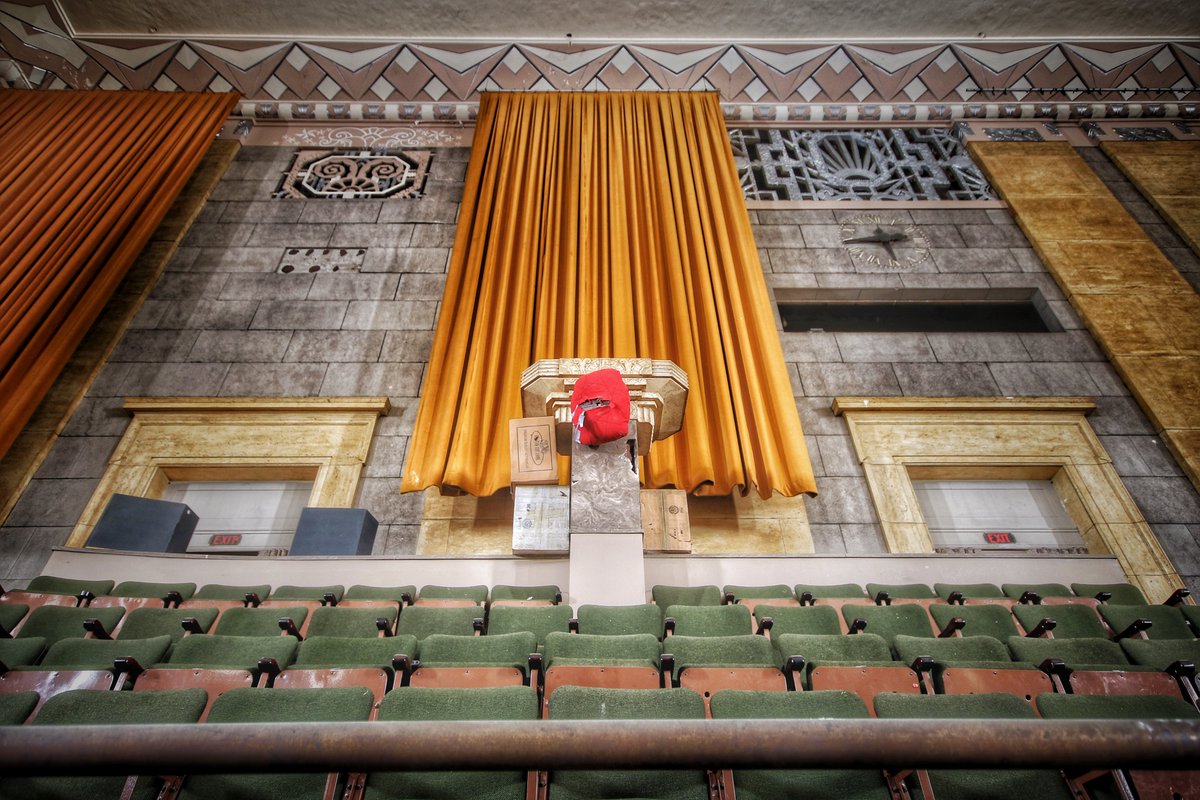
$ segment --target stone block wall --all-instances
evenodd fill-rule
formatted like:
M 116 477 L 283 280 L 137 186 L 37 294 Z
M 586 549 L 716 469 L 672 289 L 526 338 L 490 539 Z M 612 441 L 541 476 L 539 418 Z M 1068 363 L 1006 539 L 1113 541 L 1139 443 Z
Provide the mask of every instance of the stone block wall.
M 270 200 L 292 154 L 286 149 L 247 147 L 240 152 L 176 255 L 0 532 L 0 582 L 16 586 L 39 572 L 51 546 L 64 543 L 129 420 L 121 405 L 123 396 L 277 395 L 294 396 L 387 395 L 394 408 L 379 423 L 357 501 L 382 523 L 376 552 L 397 555 L 416 553 L 424 498 L 397 492 L 453 240 L 468 151 L 436 148 L 424 197 L 416 201 Z M 1200 500 L 1005 209 L 902 209 L 893 215 L 917 224 L 931 241 L 932 259 L 909 272 L 883 271 L 856 263 L 840 244 L 840 222 L 859 211 L 756 209 L 749 211 L 769 288 L 1039 288 L 1063 330 L 1055 333 L 935 334 L 780 333 L 820 491 L 816 498 L 767 505 L 702 498 L 694 509 L 719 528 L 722 517 L 792 519 L 780 529 L 785 552 L 806 549 L 805 525 L 817 553 L 854 555 L 884 552 L 880 527 L 844 421 L 831 413 L 832 398 L 841 395 L 1090 396 L 1099 407 L 1090 419 L 1129 489 L 1182 574 L 1200 592 Z

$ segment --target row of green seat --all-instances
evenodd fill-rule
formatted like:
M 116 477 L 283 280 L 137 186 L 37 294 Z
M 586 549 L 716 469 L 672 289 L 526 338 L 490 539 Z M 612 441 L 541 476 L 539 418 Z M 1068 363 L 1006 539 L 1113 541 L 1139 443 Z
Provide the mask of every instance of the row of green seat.
M 24 592 L 89 598 L 102 597 L 165 598 L 168 594 L 180 600 L 243 600 L 248 593 L 263 599 L 290 600 L 322 600 L 331 595 L 336 600 L 386 600 L 409 603 L 422 600 L 468 600 L 480 605 L 500 601 L 562 601 L 559 587 L 550 585 L 534 586 L 498 585 L 489 589 L 486 585 L 463 586 L 425 585 L 419 589 L 414 585 L 388 586 L 354 585 L 347 589 L 342 585 L 314 586 L 283 585 L 273 588 L 269 584 L 245 585 L 207 584 L 199 587 L 193 582 L 166 583 L 138 581 L 89 580 L 42 575 L 32 579 Z
M 1138 587 L 1127 583 L 1099 584 L 1073 583 L 1069 586 L 1057 583 L 1024 584 L 1012 583 L 939 583 L 933 585 L 919 584 L 852 583 L 836 584 L 799 584 L 792 587 L 783 584 L 750 586 L 726 585 L 722 591 L 715 586 L 673 587 L 654 586 L 655 601 L 664 606 L 678 604 L 709 605 L 746 600 L 784 599 L 804 603 L 822 599 L 923 599 L 955 602 L 965 599 L 1018 599 L 1034 595 L 1040 598 L 1085 598 L 1114 603 L 1141 605 L 1149 602 Z M 1181 588 L 1163 602 L 1175 604 L 1184 600 L 1191 593 Z
M 411 636 L 418 641 L 434 635 L 470 636 L 483 630 L 477 607 L 422 607 L 374 606 L 366 608 L 317 607 L 312 610 L 300 605 L 265 608 L 134 609 L 125 619 L 121 608 L 72 608 L 49 606 L 36 609 L 14 639 L 0 639 L 0 662 L 11 667 L 38 664 L 43 650 L 86 635 L 103 638 L 114 629 L 118 643 L 166 637 L 171 647 L 183 642 L 187 620 L 193 633 L 212 632 L 224 639 L 280 636 L 305 631 L 305 638 L 378 638 L 388 636 Z M 762 630 L 769 619 L 770 641 L 779 649 L 789 636 L 827 637 L 833 646 L 853 651 L 878 638 L 892 648 L 898 636 L 925 639 L 934 638 L 938 625 L 956 635 L 935 637 L 941 642 L 992 639 L 1004 645 L 1016 641 L 1021 648 L 1065 648 L 1077 640 L 1093 651 L 1119 653 L 1122 648 L 1113 641 L 1093 608 L 1082 606 L 1015 606 L 1018 619 L 1026 629 L 1049 628 L 1055 638 L 1024 636 L 1006 606 L 890 605 L 843 605 L 840 617 L 832 606 L 789 607 L 757 606 Z M 535 643 L 532 653 L 543 648 L 549 635 L 576 630 L 583 634 L 659 638 L 661 619 L 656 605 L 622 607 L 581 607 L 579 623 L 573 626 L 570 606 L 493 608 L 485 639 L 512 633 L 530 633 Z M 671 606 L 673 636 L 666 639 L 744 639 L 752 630 L 750 613 L 743 605 L 707 607 Z M 1133 637 L 1123 637 L 1120 641 L 1135 648 L 1165 652 L 1194 652 L 1197 640 L 1183 624 L 1183 635 L 1153 637 L 1156 626 Z M 1039 622 L 1049 612 L 1059 619 L 1078 618 L 1052 627 Z M 842 633 L 843 625 L 858 632 L 851 637 Z M 1109 606 L 1112 611 L 1137 607 Z
M 920 781 L 943 799 L 1024 796 L 1072 799 L 1072 788 L 1063 772 L 1053 769 L 937 769 L 907 777 L 904 769 L 746 769 L 724 774 L 716 763 L 710 771 L 663 768 L 640 770 L 555 770 L 532 782 L 524 771 L 420 771 L 341 776 L 339 785 L 362 780 L 366 798 L 484 798 L 488 800 L 523 800 L 533 785 L 544 785 L 549 800 L 585 798 L 661 798 L 665 800 L 705 800 L 715 784 L 744 800 L 804 800 L 896 797 Z M 1034 705 L 1007 693 L 953 696 L 879 694 L 869 703 L 846 691 L 787 693 L 725 690 L 713 694 L 710 706 L 713 719 L 867 719 L 873 715 L 886 719 L 1129 719 L 1198 720 L 1200 714 L 1183 702 L 1169 698 L 1039 695 Z M 410 689 L 385 695 L 373 714 L 373 697 L 366 688 L 351 686 L 319 689 L 233 689 L 216 698 L 204 724 L 233 723 L 280 726 L 299 722 L 511 720 L 535 724 L 540 715 L 536 694 L 528 687 L 465 689 Z M 195 724 L 206 706 L 202 689 L 161 692 L 66 692 L 43 705 L 32 725 Z M 563 686 L 550 699 L 546 715 L 549 720 L 704 720 L 707 708 L 701 695 L 686 689 L 620 689 Z M 169 789 L 182 798 L 248 797 L 299 800 L 326 797 L 326 774 L 186 775 Z M 116 797 L 130 788 L 126 777 L 47 776 L 31 778 L 0 777 L 0 796 L 49 798 Z M 148 799 L 164 788 L 162 779 L 141 775 L 129 796 Z M 0 723 L 15 724 L 23 719 L 18 697 L 0 703 Z M 1154 776 L 1133 773 L 1134 784 Z
M 486 585 L 460 586 L 425 585 L 418 590 L 415 585 L 385 587 L 356 585 L 347 590 L 341 585 L 319 586 L 282 586 L 209 584 L 199 587 L 194 583 L 156 583 L 140 581 L 85 580 L 42 575 L 34 578 L 24 592 L 48 594 L 156 598 L 171 594 L 182 600 L 242 600 L 248 593 L 264 599 L 319 600 L 332 595 L 335 600 L 386 600 L 410 602 L 425 600 L 466 600 L 480 605 L 500 601 L 528 601 L 561 602 L 561 589 L 552 585 L 531 586 L 497 585 L 489 589 Z M 670 605 L 714 605 L 746 599 L 771 599 L 804 602 L 814 599 L 890 598 L 942 600 L 1004 598 L 1018 599 L 1032 593 L 1042 598 L 1092 598 L 1120 604 L 1141 605 L 1149 602 L 1138 587 L 1128 584 L 1043 583 L 1039 584 L 935 583 L 932 587 L 922 584 L 847 583 L 843 584 L 749 585 L 653 586 L 652 600 L 664 610 Z M 1179 590 L 1166 601 L 1174 605 L 1187 596 L 1186 590 Z

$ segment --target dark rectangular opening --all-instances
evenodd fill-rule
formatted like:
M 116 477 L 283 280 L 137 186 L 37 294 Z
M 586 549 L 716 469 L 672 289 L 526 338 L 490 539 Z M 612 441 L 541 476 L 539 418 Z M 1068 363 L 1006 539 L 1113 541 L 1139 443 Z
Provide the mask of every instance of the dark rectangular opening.
M 836 290 L 777 290 L 778 307 L 784 332 L 1048 332 L 1062 330 L 1038 289 L 964 290 Z

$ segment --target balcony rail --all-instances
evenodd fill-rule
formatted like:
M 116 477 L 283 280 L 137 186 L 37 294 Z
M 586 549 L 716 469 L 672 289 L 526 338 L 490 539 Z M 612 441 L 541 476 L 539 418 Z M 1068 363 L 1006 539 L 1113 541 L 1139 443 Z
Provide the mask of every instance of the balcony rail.
M 699 768 L 714 769 L 836 767 L 888 768 L 1047 767 L 1069 770 L 1122 768 L 1200 770 L 1200 721 L 872 720 L 536 721 L 524 722 L 387 722 L 93 726 L 17 726 L 0 728 L 0 773 L 9 776 L 58 774 L 93 775 L 435 770 Z

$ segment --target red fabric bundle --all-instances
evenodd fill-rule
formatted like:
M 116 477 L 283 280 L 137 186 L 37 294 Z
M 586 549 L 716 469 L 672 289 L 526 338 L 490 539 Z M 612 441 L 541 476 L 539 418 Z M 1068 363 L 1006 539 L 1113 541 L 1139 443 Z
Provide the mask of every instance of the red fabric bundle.
M 619 372 L 614 369 L 603 369 L 581 376 L 575 384 L 571 400 L 573 428 L 578 432 L 579 441 L 586 445 L 595 446 L 622 438 L 627 434 L 630 415 L 630 400 L 628 390 Z

